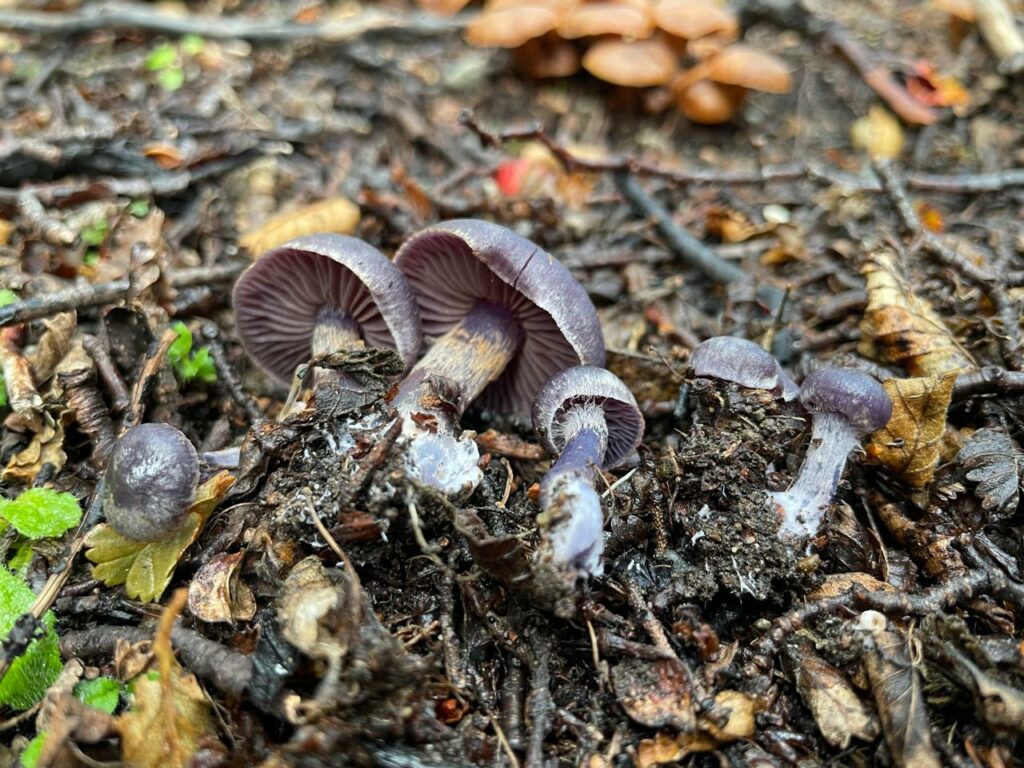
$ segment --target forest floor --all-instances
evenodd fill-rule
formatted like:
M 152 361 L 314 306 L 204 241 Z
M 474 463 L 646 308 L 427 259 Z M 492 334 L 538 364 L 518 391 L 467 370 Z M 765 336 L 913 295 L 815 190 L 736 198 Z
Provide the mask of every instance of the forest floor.
M 751 94 L 741 117 L 724 126 L 697 126 L 672 109 L 648 115 L 641 100 L 585 75 L 539 83 L 517 74 L 509 52 L 466 45 L 463 18 L 432 17 L 407 4 L 275 0 L 113 4 L 0 0 L 0 340 L 7 401 L 0 452 L 5 499 L 39 487 L 73 494 L 84 513 L 56 535 L 33 534 L 0 506 L 0 554 L 5 560 L 3 666 L 57 634 L 62 674 L 27 701 L 0 708 L 0 764 L 499 766 L 1017 766 L 1024 747 L 1024 533 L 1019 490 L 1024 472 L 1024 78 L 1006 73 L 974 25 L 959 25 L 931 2 L 749 2 L 738 6 L 744 40 L 785 60 L 795 79 L 788 94 Z M 402 471 L 394 432 L 369 429 L 367 415 L 388 419 L 387 382 L 359 402 L 323 395 L 284 420 L 277 418 L 288 391 L 248 360 L 235 332 L 230 287 L 266 242 L 295 227 L 350 231 L 390 255 L 415 231 L 446 218 L 487 218 L 537 243 L 569 268 L 598 308 L 612 370 L 634 391 L 648 425 L 636 462 L 607 474 L 604 576 L 551 587 L 534 557 L 539 537 L 535 485 L 550 464 L 527 423 L 472 409 L 462 425 L 477 431 L 485 476 L 471 497 L 452 501 L 412 484 Z M 893 421 L 851 457 L 826 523 L 805 549 L 784 545 L 767 492 L 786 489 L 808 447 L 808 417 L 795 403 L 691 374 L 686 361 L 697 342 L 716 335 L 743 336 L 767 347 L 797 381 L 824 364 L 858 368 L 883 381 L 896 404 Z M 153 547 L 145 574 L 117 570 L 96 531 L 105 463 L 118 430 L 144 421 L 173 424 L 203 453 L 242 445 L 241 466 L 202 485 L 194 533 L 172 552 Z M 888 114 L 908 102 L 935 120 L 918 126 Z M 891 73 L 886 100 L 870 85 L 880 68 Z

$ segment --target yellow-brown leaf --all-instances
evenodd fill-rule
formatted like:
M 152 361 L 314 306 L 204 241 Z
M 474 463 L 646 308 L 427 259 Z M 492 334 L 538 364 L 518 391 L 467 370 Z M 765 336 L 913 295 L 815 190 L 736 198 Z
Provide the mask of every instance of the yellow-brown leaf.
M 927 302 L 916 295 L 896 265 L 895 254 L 887 249 L 872 255 L 863 270 L 867 282 L 868 304 L 861 325 L 863 336 L 860 352 L 901 366 L 912 376 L 929 376 L 976 367 L 975 362 L 967 351 L 961 347 L 944 323 Z
M 344 234 L 352 234 L 358 225 L 360 218 L 359 208 L 347 198 L 340 197 L 304 206 L 275 216 L 256 229 L 248 232 L 240 238 L 239 244 L 255 256 L 295 238 L 310 234 L 324 232 Z
M 872 435 L 866 449 L 868 455 L 885 465 L 909 485 L 916 488 L 924 487 L 931 481 L 940 456 L 941 443 L 946 427 L 946 415 L 957 373 L 951 371 L 940 376 L 890 380 L 882 383 L 893 402 L 893 414 L 886 426 Z

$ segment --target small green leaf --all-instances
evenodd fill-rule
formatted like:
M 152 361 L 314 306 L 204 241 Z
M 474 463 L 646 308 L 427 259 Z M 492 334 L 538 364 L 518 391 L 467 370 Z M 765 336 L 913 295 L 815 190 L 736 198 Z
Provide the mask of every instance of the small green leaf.
M 121 692 L 121 685 L 119 681 L 108 677 L 99 677 L 92 680 L 85 680 L 78 683 L 74 689 L 74 694 L 81 702 L 101 710 L 108 714 L 113 714 L 119 704 Z
M 83 264 L 87 266 L 92 266 L 99 262 L 100 258 L 100 254 L 94 249 L 88 249 L 83 256 Z
M 109 233 L 109 224 L 105 218 L 101 218 L 82 230 L 81 237 L 84 244 L 88 246 L 95 247 L 100 245 L 105 242 Z
M 136 200 L 128 205 L 128 212 L 133 216 L 137 218 L 141 218 L 145 216 L 149 213 L 150 207 L 149 202 L 142 200 Z
M 187 34 L 181 38 L 180 43 L 181 50 L 188 55 L 195 56 L 202 52 L 204 47 L 204 41 L 202 37 L 194 34 Z
M 178 60 L 178 53 L 177 49 L 173 44 L 167 43 L 163 43 L 156 46 L 151 52 L 146 60 L 146 68 L 150 71 L 157 72 L 175 66 Z
M 178 90 L 185 83 L 185 75 L 182 69 L 176 67 L 160 70 L 157 75 L 157 80 L 160 86 L 166 91 L 172 92 Z
M 5 407 L 8 403 L 6 387 L 5 382 L 0 375 L 0 407 Z
M 193 352 L 193 339 L 190 329 L 183 323 L 179 321 L 172 324 L 171 328 L 179 334 L 168 350 L 168 358 L 176 372 L 182 381 L 186 382 L 196 379 L 208 384 L 213 383 L 218 379 L 215 365 L 210 355 L 208 347 L 203 347 Z
M 0 706 L 4 705 L 20 710 L 28 709 L 41 700 L 47 689 L 57 678 L 62 667 L 57 636 L 53 630 L 55 618 L 52 612 L 45 615 L 43 621 L 47 631 L 43 636 L 32 641 L 24 654 L 15 659 L 0 682 Z M 34 593 L 23 581 L 5 568 L 0 567 L 0 639 L 5 639 L 20 616 L 30 609 L 35 599 Z
M 33 488 L 24 492 L 14 500 L 0 502 L 0 515 L 8 521 L 21 535 L 34 539 L 59 536 L 81 521 L 82 511 L 76 498 L 71 494 L 58 492 L 48 488 Z
M 36 735 L 28 744 L 22 752 L 20 758 L 20 763 L 23 768 L 36 768 L 37 763 L 43 749 L 47 735 L 45 731 Z
M 10 289 L 4 288 L 0 290 L 0 307 L 6 306 L 18 302 L 20 299 L 17 293 Z
M 14 553 L 7 562 L 7 567 L 13 572 L 21 577 L 25 576 L 28 567 L 31 561 L 34 551 L 31 540 L 22 540 L 17 545 Z M 6 528 L 6 521 L 2 521 L 4 525 Z

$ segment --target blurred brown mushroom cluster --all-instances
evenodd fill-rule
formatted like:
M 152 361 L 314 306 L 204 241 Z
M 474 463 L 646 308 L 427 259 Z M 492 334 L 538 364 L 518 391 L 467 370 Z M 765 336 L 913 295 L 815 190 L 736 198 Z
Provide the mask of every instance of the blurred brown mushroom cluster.
M 599 79 L 629 89 L 654 89 L 644 103 L 655 110 L 674 103 L 688 119 L 705 124 L 724 124 L 738 114 L 749 90 L 783 93 L 791 88 L 791 77 L 785 64 L 774 56 L 737 41 L 741 32 L 734 12 L 713 0 L 487 0 L 481 13 L 467 25 L 465 37 L 472 46 L 513 48 L 518 69 L 533 78 L 568 77 L 582 68 Z M 452 13 L 465 5 L 465 1 L 420 0 L 425 7 Z

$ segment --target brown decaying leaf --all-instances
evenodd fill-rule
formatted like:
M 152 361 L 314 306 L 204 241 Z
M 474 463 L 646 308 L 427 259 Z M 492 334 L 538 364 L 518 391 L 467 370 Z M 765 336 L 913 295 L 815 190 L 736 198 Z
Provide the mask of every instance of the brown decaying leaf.
M 984 428 L 976 431 L 964 444 L 958 455 L 958 460 L 967 471 L 966 476 L 968 480 L 977 483 L 975 493 L 981 501 L 982 508 L 1003 516 L 1013 514 L 1019 504 L 1021 483 L 1024 478 L 1024 456 L 1009 435 L 1001 429 Z
M 835 747 L 846 749 L 853 738 L 871 742 L 879 735 L 879 728 L 877 719 L 861 700 L 841 672 L 813 653 L 808 644 L 792 644 L 787 650 L 794 666 L 794 676 L 798 692 L 812 714 L 824 738 Z
M 852 589 L 855 585 L 862 587 L 869 592 L 896 592 L 895 587 L 888 583 L 880 580 L 869 574 L 861 572 L 828 574 L 822 583 L 815 589 L 807 594 L 807 600 L 816 601 L 836 597 Z
M 345 234 L 352 234 L 358 225 L 360 218 L 359 208 L 347 198 L 340 197 L 310 204 L 276 215 L 256 229 L 246 233 L 240 237 L 239 244 L 255 256 L 295 238 L 305 235 L 322 232 Z
M 865 152 L 871 159 L 890 159 L 898 157 L 904 145 L 904 134 L 899 122 L 886 108 L 873 104 L 869 109 L 868 115 L 860 118 L 852 123 L 850 129 L 851 142 L 855 149 Z
M 11 457 L 0 478 L 5 482 L 18 484 L 31 485 L 44 465 L 51 464 L 56 472 L 63 468 L 67 458 L 63 449 L 64 431 L 60 419 L 54 420 L 48 412 L 40 415 L 29 445 Z
M 252 619 L 256 611 L 256 606 L 253 594 L 249 587 L 240 580 L 239 571 L 245 553 L 218 553 L 202 566 L 192 579 L 188 591 L 188 604 L 190 613 L 202 621 L 213 623 L 232 623 L 236 620 L 247 621 Z
M 922 488 L 931 481 L 940 456 L 941 444 L 946 427 L 946 416 L 952 395 L 952 389 L 957 375 L 954 370 L 942 375 L 908 379 L 893 379 L 882 383 L 893 402 L 893 414 L 886 426 L 872 435 L 866 448 L 868 455 L 885 465 L 911 487 Z
M 643 768 L 677 762 L 689 754 L 715 751 L 722 745 L 751 738 L 755 731 L 756 701 L 746 694 L 733 690 L 723 690 L 714 696 L 715 708 L 713 715 L 701 715 L 696 722 L 697 730 L 689 729 L 675 735 L 660 731 L 654 738 L 641 741 L 637 754 L 637 766 Z M 726 716 L 724 722 L 717 719 L 722 715 Z
M 72 311 L 58 313 L 42 321 L 44 329 L 34 352 L 27 356 L 33 380 L 41 385 L 51 378 L 57 366 L 70 349 L 71 341 L 77 325 L 77 313 Z
M 863 635 L 864 663 L 875 700 L 883 732 L 893 763 L 899 768 L 941 768 L 942 763 L 932 743 L 927 710 L 918 672 L 914 664 L 908 639 L 888 623 L 885 616 L 875 611 L 866 611 L 860 616 L 856 626 Z
M 122 745 L 122 758 L 126 763 L 143 768 L 183 768 L 190 765 L 201 747 L 217 746 L 211 705 L 199 685 L 194 675 L 185 673 L 175 659 L 170 639 L 174 621 L 184 605 L 186 598 L 185 590 L 179 590 L 163 613 L 152 647 L 158 664 L 159 676 L 154 680 L 146 673 L 135 679 L 132 685 L 133 700 L 130 708 L 119 717 Z
M 630 718 L 644 726 L 657 728 L 669 726 L 678 730 L 692 730 L 694 722 L 692 692 L 686 673 L 676 661 L 668 659 L 653 662 L 630 658 L 611 669 L 610 678 L 618 700 Z
M 916 296 L 897 265 L 895 252 L 884 249 L 872 254 L 862 270 L 867 282 L 868 302 L 861 325 L 863 336 L 860 350 L 863 354 L 902 366 L 912 376 L 928 376 L 977 367 L 972 357 L 957 341 L 941 319 L 926 301 Z

